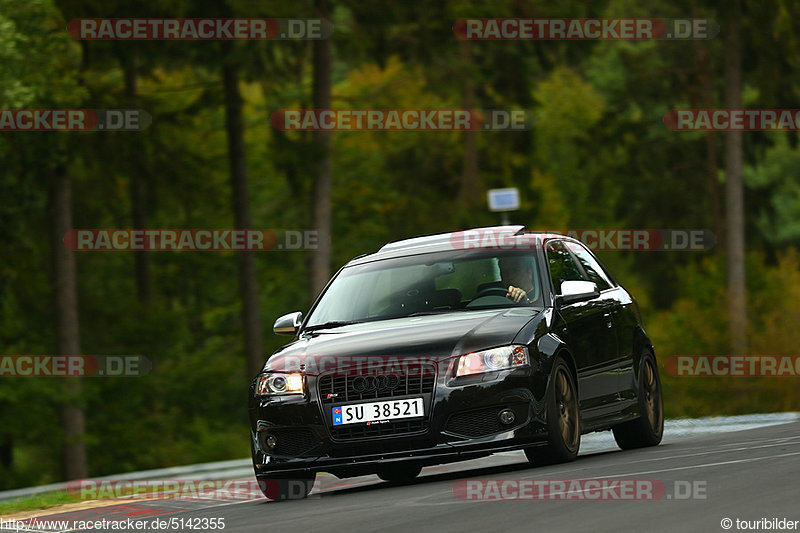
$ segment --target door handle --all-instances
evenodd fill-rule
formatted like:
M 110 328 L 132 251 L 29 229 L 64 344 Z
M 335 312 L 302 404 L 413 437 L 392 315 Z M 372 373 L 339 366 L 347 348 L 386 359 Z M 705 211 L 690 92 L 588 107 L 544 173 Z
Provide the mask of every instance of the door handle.
M 606 321 L 607 328 L 611 328 L 612 326 L 612 321 L 611 314 L 609 313 L 603 314 Z

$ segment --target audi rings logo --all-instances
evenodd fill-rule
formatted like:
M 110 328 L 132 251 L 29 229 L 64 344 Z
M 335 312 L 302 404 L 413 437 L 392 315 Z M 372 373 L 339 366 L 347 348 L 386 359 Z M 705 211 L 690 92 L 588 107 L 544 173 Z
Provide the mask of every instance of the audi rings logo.
M 387 390 L 391 390 L 397 387 L 400 380 L 398 376 L 394 374 L 389 375 L 367 376 L 361 376 L 355 377 L 352 381 L 352 386 L 353 390 L 359 393 Z

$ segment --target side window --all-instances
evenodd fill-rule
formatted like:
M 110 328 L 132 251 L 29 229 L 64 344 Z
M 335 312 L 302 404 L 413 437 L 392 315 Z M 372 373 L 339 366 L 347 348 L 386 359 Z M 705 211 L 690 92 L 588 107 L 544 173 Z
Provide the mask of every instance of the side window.
M 590 252 L 581 246 L 576 245 L 570 247 L 572 252 L 577 258 L 584 270 L 588 276 L 589 280 L 595 283 L 600 291 L 610 288 L 612 284 L 606 273 L 598 262 Z
M 556 295 L 561 293 L 561 285 L 563 281 L 584 281 L 586 280 L 582 274 L 580 268 L 564 245 L 562 241 L 550 241 L 547 245 L 547 256 L 550 273 Z

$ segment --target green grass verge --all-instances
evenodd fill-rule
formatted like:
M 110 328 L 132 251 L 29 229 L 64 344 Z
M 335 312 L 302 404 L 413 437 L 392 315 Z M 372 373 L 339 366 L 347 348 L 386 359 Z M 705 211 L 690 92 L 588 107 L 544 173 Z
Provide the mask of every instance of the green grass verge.
M 45 509 L 65 504 L 81 502 L 80 498 L 72 495 L 65 491 L 55 491 L 20 499 L 0 502 L 0 515 L 5 515 L 34 510 Z

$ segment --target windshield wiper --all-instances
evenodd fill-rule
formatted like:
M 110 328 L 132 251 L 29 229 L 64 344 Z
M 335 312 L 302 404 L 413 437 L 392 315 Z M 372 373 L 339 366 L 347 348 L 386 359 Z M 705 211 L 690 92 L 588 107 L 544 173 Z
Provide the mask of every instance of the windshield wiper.
M 305 331 L 312 331 L 326 329 L 331 329 L 345 326 L 360 323 L 357 321 L 330 321 L 324 323 L 312 325 L 307 327 L 302 330 Z
M 460 311 L 464 309 L 443 309 L 441 310 L 434 310 L 418 312 L 412 313 L 408 315 L 404 315 L 409 317 L 424 316 L 434 315 L 447 314 Z

